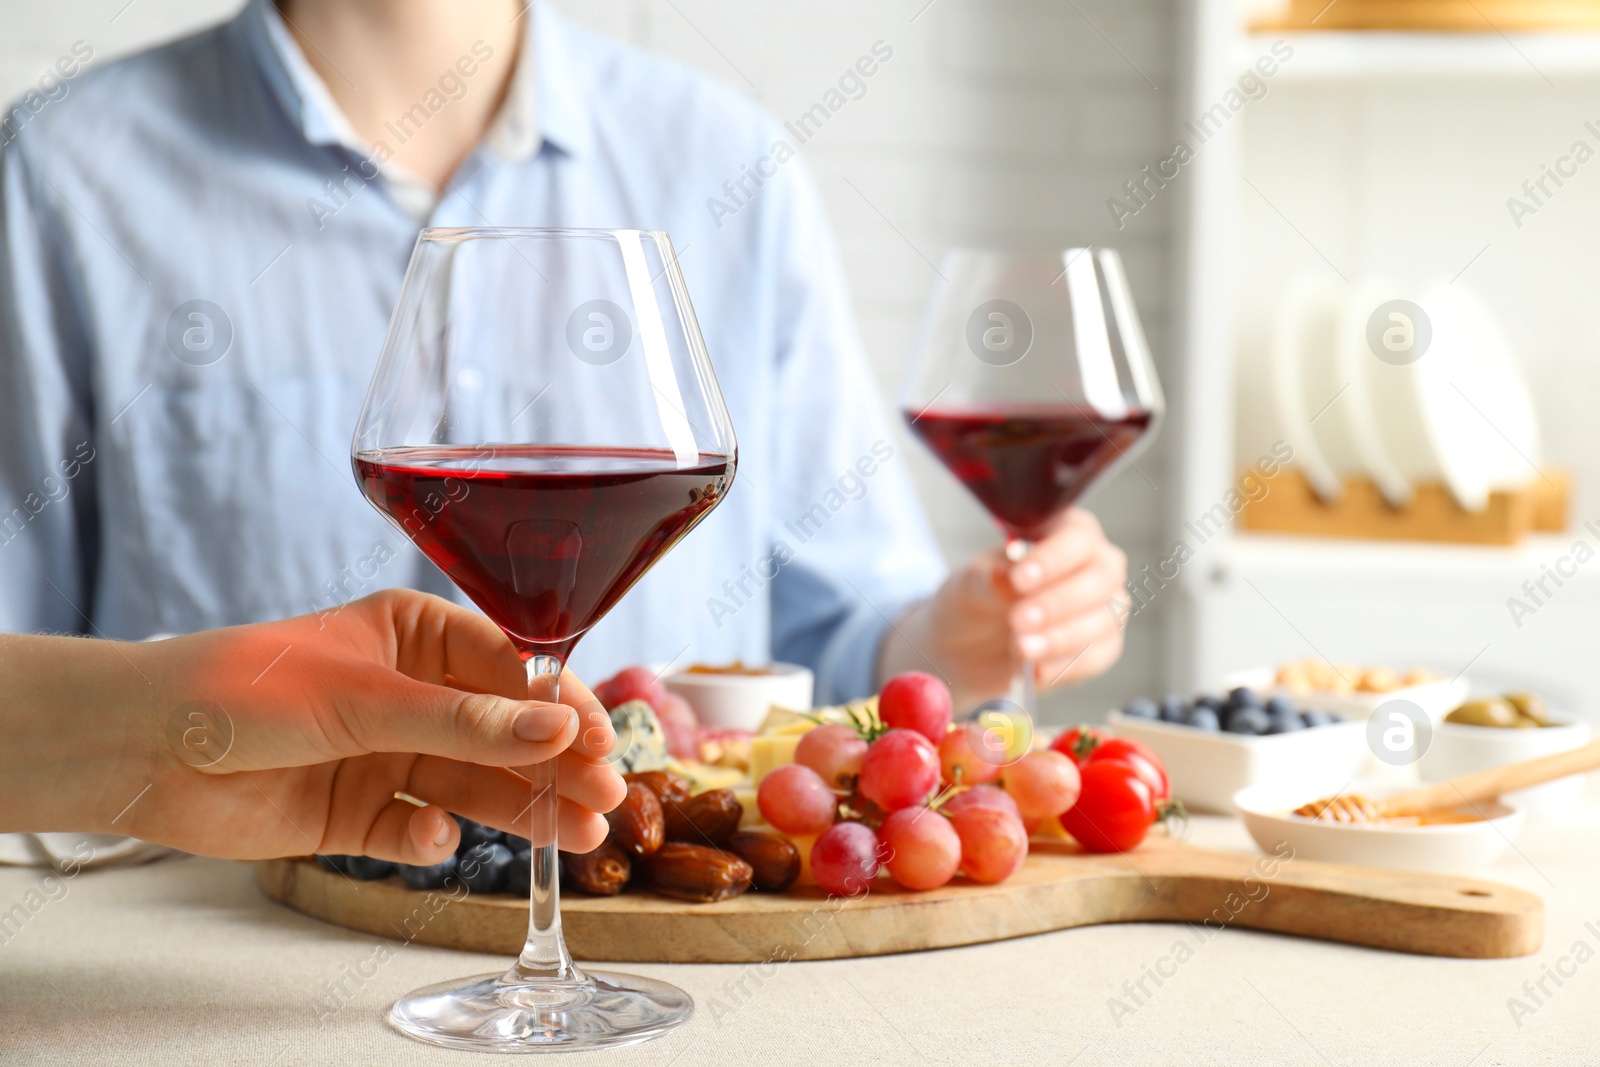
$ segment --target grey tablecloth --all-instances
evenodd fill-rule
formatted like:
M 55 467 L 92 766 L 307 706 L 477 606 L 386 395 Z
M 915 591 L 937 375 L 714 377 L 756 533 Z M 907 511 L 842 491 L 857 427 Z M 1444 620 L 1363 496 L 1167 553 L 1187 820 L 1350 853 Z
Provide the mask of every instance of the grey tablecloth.
M 1182 925 L 1109 925 L 939 952 L 846 961 L 787 964 L 762 983 L 740 966 L 637 965 L 630 969 L 680 984 L 695 996 L 700 1012 L 680 1033 L 647 1045 L 570 1059 L 630 1064 L 1039 1064 L 1159 1063 L 1313 1065 L 1415 1063 L 1467 1065 L 1600 1062 L 1600 806 L 1588 806 L 1564 825 L 1530 824 L 1491 876 L 1537 891 L 1547 903 L 1546 949 L 1535 957 L 1502 962 L 1414 957 L 1238 930 L 1224 931 L 1166 970 L 1176 972 L 1135 1003 L 1123 988 L 1195 932 Z M 189 859 L 136 868 L 86 872 L 51 884 L 40 870 L 0 869 L 0 1062 L 61 1064 L 404 1065 L 487 1062 L 478 1056 L 429 1049 L 392 1034 L 382 1021 L 389 1002 L 418 985 L 505 966 L 505 960 L 414 945 L 401 947 L 305 918 L 265 900 L 245 864 Z M 1195 844 L 1250 850 L 1241 827 L 1227 819 L 1201 818 L 1189 831 Z

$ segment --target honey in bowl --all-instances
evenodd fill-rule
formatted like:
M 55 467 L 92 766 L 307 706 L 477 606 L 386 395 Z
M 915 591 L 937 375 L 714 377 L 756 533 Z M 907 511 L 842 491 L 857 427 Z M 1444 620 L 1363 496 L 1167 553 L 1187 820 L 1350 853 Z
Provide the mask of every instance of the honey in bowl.
M 741 676 L 757 677 L 770 676 L 779 673 L 768 666 L 747 666 L 737 660 L 731 664 L 724 666 L 693 664 L 684 669 L 683 673 L 703 675 Z

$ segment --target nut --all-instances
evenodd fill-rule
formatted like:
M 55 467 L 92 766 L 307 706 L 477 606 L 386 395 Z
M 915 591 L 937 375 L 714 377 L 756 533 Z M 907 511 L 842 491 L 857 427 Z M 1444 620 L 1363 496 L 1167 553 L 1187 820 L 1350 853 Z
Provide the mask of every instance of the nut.
M 697 844 L 720 845 L 737 829 L 743 813 L 742 805 L 731 789 L 717 789 L 707 791 L 680 803 L 666 805 L 664 810 L 666 839 L 670 841 L 684 841 Z
M 747 862 L 752 870 L 752 885 L 756 890 L 779 891 L 786 889 L 796 881 L 802 869 L 801 855 L 796 845 L 786 838 L 768 834 L 744 831 L 731 834 L 726 843 L 726 848 Z
M 609 839 L 630 855 L 644 856 L 655 852 L 661 845 L 664 839 L 665 822 L 662 804 L 654 791 L 642 783 L 629 782 L 624 800 L 606 816 L 610 827 Z
M 751 885 L 753 874 L 751 865 L 738 856 L 711 847 L 669 840 L 653 855 L 641 861 L 644 866 L 648 883 L 657 893 L 686 901 L 705 903 L 725 900 L 745 892 Z

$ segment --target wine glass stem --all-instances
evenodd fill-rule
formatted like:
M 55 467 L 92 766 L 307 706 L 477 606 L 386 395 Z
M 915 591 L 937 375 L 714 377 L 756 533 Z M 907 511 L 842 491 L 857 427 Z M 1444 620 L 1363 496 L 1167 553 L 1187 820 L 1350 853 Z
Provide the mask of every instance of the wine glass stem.
M 530 919 L 526 942 L 518 960 L 504 978 L 506 983 L 580 983 L 587 979 L 573 962 L 562 937 L 559 907 L 557 761 L 552 759 L 533 765 L 528 772 L 532 786 L 529 835 L 532 847 Z M 557 656 L 533 655 L 526 662 L 530 699 L 556 702 L 559 698 L 559 680 L 563 665 Z
M 1010 698 L 1030 717 L 1035 713 L 1035 668 L 1032 662 L 1023 658 L 1012 681 Z M 1008 561 L 1012 563 L 1020 562 L 1032 550 L 1033 542 L 1023 538 L 1012 537 L 1007 540 L 1004 551 Z

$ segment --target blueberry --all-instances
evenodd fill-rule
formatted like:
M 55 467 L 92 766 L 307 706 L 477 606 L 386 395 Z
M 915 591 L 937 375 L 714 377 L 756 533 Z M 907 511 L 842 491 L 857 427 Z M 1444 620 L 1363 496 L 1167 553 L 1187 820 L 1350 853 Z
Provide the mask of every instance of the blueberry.
M 1271 726 L 1271 721 L 1263 709 L 1256 707 L 1244 707 L 1231 710 L 1225 720 L 1225 730 L 1231 733 L 1247 735 L 1261 735 L 1267 733 Z
M 387 877 L 394 872 L 396 866 L 394 863 L 363 856 L 347 857 L 347 872 L 354 880 L 365 881 L 377 880 Z
M 348 864 L 351 857 L 347 856 L 338 856 L 318 854 L 316 857 L 318 864 L 328 871 L 336 873 L 348 873 Z
M 1154 702 L 1146 698 L 1134 698 L 1124 707 L 1123 712 L 1127 716 L 1144 719 L 1153 719 L 1159 717 L 1160 711 Z
M 1165 721 L 1180 721 L 1183 713 L 1187 710 L 1188 704 L 1184 697 L 1178 693 L 1170 693 L 1161 700 L 1160 708 L 1161 712 L 1161 718 Z
M 1275 735 L 1299 731 L 1305 727 L 1298 714 L 1292 713 L 1288 715 L 1268 715 L 1269 725 L 1266 733 Z
M 1220 728 L 1218 716 L 1213 709 L 1204 706 L 1195 708 L 1188 713 L 1184 721 L 1189 726 L 1205 731 L 1216 731 Z
M 1306 727 L 1317 727 L 1329 725 L 1343 721 L 1340 717 L 1325 711 L 1313 709 L 1301 713 L 1301 719 Z
M 1253 690 L 1247 687 L 1235 687 L 1228 695 L 1228 705 L 1234 708 L 1261 707 L 1263 702 L 1260 696 Z
M 505 892 L 521 897 L 527 897 L 531 889 L 531 849 L 523 848 L 515 851 L 508 869 L 504 888 Z
M 1269 715 L 1277 715 L 1284 716 L 1295 714 L 1297 710 L 1292 702 L 1286 697 L 1277 695 L 1270 698 L 1266 703 L 1265 707 Z
M 513 853 L 506 845 L 498 843 L 479 844 L 460 856 L 458 865 L 462 880 L 470 891 L 478 893 L 495 893 L 503 890 L 513 859 Z
M 421 890 L 442 888 L 448 879 L 457 873 L 457 857 L 452 855 L 442 862 L 434 865 L 418 866 L 403 864 L 398 865 L 398 872 L 406 885 L 413 889 Z
M 1227 707 L 1227 702 L 1221 698 L 1210 694 L 1206 694 L 1196 698 L 1193 705 L 1208 707 L 1220 714 Z
M 460 840 L 457 850 L 458 854 L 463 853 L 480 844 L 502 843 L 505 837 L 501 832 L 456 815 L 456 820 L 460 828 Z

